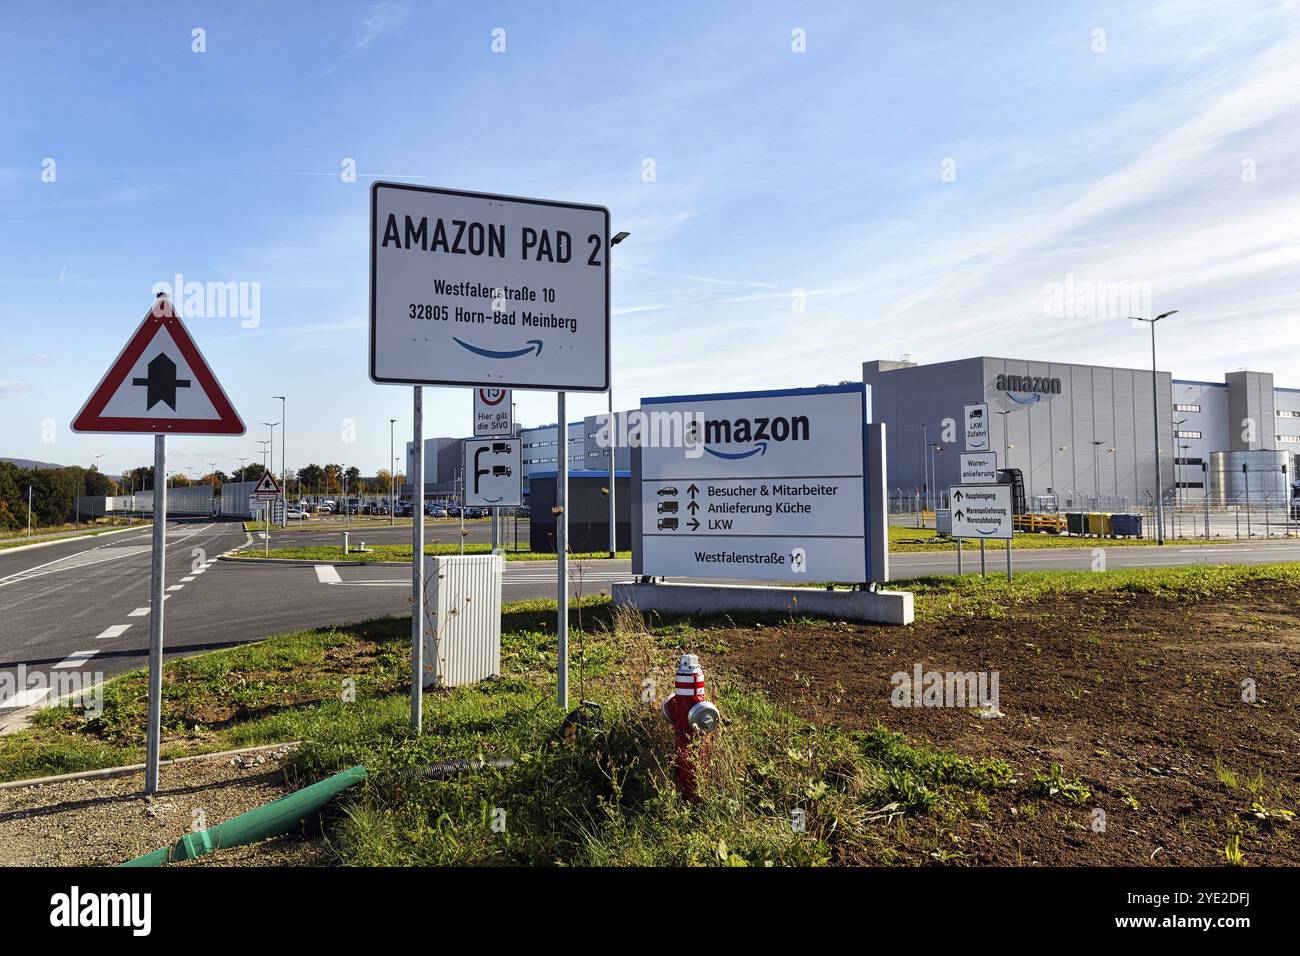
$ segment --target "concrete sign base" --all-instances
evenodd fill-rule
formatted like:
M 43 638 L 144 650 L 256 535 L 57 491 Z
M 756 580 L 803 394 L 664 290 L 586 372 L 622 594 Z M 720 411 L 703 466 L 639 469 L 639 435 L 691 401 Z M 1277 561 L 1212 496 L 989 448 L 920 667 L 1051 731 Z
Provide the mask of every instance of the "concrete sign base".
M 772 612 L 806 614 L 870 623 L 908 625 L 914 622 L 914 605 L 912 592 L 878 590 L 870 591 L 827 590 L 814 588 L 720 584 L 619 582 L 613 585 L 612 594 L 615 605 L 633 607 L 644 612 L 696 614 L 747 612 L 754 613 Z

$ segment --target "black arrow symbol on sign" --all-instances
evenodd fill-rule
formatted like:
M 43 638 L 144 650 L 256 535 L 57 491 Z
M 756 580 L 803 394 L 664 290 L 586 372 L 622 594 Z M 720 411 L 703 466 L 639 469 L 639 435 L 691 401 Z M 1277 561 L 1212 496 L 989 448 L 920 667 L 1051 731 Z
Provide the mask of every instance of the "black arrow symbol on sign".
M 958 502 L 963 501 L 963 496 L 960 490 L 957 490 L 954 495 L 954 500 Z
M 688 492 L 693 499 L 699 491 L 699 488 L 693 483 L 687 488 Z
M 959 509 L 955 514 L 956 519 L 960 521 L 964 519 L 964 513 Z
M 693 518 L 688 522 L 688 526 L 692 531 L 697 530 L 700 525 L 697 519 Z
M 189 380 L 176 378 L 177 367 L 174 361 L 164 353 L 159 353 L 147 366 L 148 376 L 144 378 L 135 377 L 132 381 L 133 386 L 147 386 L 146 410 L 150 410 L 156 404 L 161 401 L 166 403 L 172 410 L 176 412 L 176 392 L 178 388 L 188 388 L 192 386 Z
M 697 513 L 699 506 L 697 501 L 692 500 L 688 505 L 688 510 L 693 514 Z

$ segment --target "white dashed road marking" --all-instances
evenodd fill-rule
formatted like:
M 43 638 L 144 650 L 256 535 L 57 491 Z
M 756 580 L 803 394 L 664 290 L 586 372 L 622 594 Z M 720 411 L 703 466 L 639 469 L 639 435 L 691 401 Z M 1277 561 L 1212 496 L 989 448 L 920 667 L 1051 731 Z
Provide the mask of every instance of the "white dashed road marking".
M 183 589 L 184 585 L 182 584 L 175 584 L 166 588 L 167 592 L 173 592 L 178 591 Z
M 137 608 L 130 612 L 127 616 L 130 617 L 139 617 L 148 615 L 150 612 L 150 608 L 146 606 Z
M 93 649 L 91 650 L 84 650 L 75 652 L 64 660 L 54 666 L 55 669 L 67 669 L 79 667 L 95 656 L 99 652 Z
M 0 709 L 13 709 L 30 707 L 40 703 L 51 691 L 50 687 L 44 688 L 28 688 L 0 701 Z
M 331 565 L 316 565 L 315 570 L 319 583 L 326 584 L 337 584 L 341 583 L 341 578 L 335 567 Z
M 98 635 L 96 639 L 109 639 L 121 636 L 132 625 L 128 624 L 120 624 L 108 627 L 103 632 Z

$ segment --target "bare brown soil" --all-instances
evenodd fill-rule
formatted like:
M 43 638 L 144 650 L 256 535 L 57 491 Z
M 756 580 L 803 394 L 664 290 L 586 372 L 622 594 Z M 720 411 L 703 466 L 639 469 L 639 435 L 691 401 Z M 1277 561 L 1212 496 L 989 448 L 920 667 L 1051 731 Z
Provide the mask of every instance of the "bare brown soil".
M 1004 758 L 1015 770 L 1014 783 L 971 800 L 967 813 L 951 820 L 910 819 L 895 826 L 900 858 L 913 862 L 944 860 L 976 864 L 1223 865 L 1225 848 L 1236 835 L 1247 865 L 1300 865 L 1300 819 L 1289 822 L 1279 810 L 1300 814 L 1300 590 L 1274 585 L 1242 588 L 1229 598 L 1189 602 L 1127 593 L 1063 595 L 1009 608 L 1004 619 L 946 619 L 903 628 L 840 624 L 735 628 L 720 633 L 727 649 L 713 663 L 742 685 L 763 691 L 804 718 L 859 730 L 882 724 L 911 738 L 968 756 Z M 917 662 L 927 671 L 998 671 L 1001 717 L 980 717 L 970 708 L 897 708 L 891 705 L 891 674 L 912 671 Z M 1035 778 L 1056 764 L 1063 779 L 1087 790 L 1054 793 Z M 1243 681 L 1254 681 L 1256 701 L 1243 702 Z

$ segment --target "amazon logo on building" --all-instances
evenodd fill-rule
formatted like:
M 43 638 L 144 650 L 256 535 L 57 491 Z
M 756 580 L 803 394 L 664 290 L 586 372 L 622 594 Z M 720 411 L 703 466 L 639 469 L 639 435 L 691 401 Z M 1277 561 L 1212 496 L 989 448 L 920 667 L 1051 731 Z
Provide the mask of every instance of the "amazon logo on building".
M 1040 401 L 1043 395 L 1062 394 L 1062 384 L 1060 378 L 999 374 L 996 381 L 996 390 L 1004 392 L 1015 401 L 1022 403 L 1028 403 Z M 1030 397 L 1023 399 L 1012 393 L 1029 393 Z

